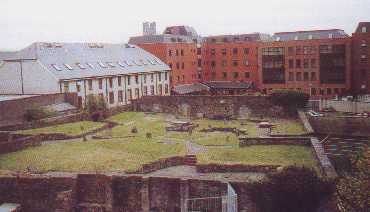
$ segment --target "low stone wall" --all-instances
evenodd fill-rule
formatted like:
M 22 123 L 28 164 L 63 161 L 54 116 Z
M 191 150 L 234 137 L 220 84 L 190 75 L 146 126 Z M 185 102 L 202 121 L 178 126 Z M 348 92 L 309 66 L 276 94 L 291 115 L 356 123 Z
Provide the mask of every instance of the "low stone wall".
M 311 138 L 311 143 L 314 150 L 315 156 L 317 158 L 322 174 L 329 178 L 335 178 L 339 176 L 337 174 L 329 159 L 325 153 L 324 149 L 322 145 L 317 138 Z
M 307 134 L 313 134 L 314 132 L 314 131 L 309 121 L 305 112 L 300 110 L 299 112 L 298 110 L 298 115 L 300 119 L 303 124 L 304 127 L 307 132 Z
M 149 173 L 162 169 L 170 167 L 175 166 L 185 165 L 185 157 L 179 156 L 176 156 L 172 157 L 161 159 L 158 160 L 150 163 L 145 164 L 144 163 L 140 169 L 129 173 L 136 174 L 144 174 Z
M 197 172 L 202 173 L 211 173 L 215 172 L 216 173 L 237 172 L 253 172 L 268 173 L 275 172 L 280 165 L 255 165 L 235 164 L 230 165 L 226 164 L 197 164 L 196 167 Z
M 33 136 L 20 136 L 18 135 L 13 138 L 13 136 L 11 135 L 9 135 L 9 139 L 7 140 L 0 141 L 0 154 L 3 154 L 18 151 L 28 147 L 40 146 L 41 144 L 41 137 L 37 135 Z
M 306 137 L 256 137 L 252 138 L 246 137 L 239 137 L 239 147 L 246 147 L 252 145 L 302 145 L 307 146 L 311 145 L 310 138 Z

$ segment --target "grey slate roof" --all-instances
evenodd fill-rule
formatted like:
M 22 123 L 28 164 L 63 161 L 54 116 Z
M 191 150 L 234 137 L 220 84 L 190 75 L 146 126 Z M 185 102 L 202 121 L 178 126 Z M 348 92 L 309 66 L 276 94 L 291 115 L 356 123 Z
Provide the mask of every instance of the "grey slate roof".
M 243 34 L 227 35 L 223 35 L 209 36 L 205 38 L 206 42 L 215 43 L 232 42 L 236 42 L 255 41 L 271 41 L 272 39 L 270 35 L 268 34 L 260 33 L 256 32 L 256 33 Z
M 241 82 L 223 81 L 212 81 L 208 82 L 202 82 L 202 84 L 203 84 L 209 88 L 216 89 L 252 89 L 253 87 L 253 83 L 247 82 Z
M 330 29 L 328 30 L 319 30 L 305 31 L 287 32 L 283 32 L 275 33 L 273 36 L 274 41 L 282 41 L 299 40 L 320 39 L 339 38 L 343 38 L 350 37 L 343 31 L 345 30 L 337 29 Z
M 145 72 L 166 71 L 171 69 L 158 58 L 146 51 L 134 45 L 120 44 L 101 44 L 79 43 L 34 43 L 28 47 L 17 52 L 8 53 L 0 53 L 0 60 L 33 59 L 38 61 L 58 79 L 73 79 L 93 77 L 137 73 Z M 105 64 L 106 68 L 101 67 L 98 62 Z M 53 63 L 57 66 L 59 70 L 53 67 Z M 68 64 L 72 69 L 71 71 L 65 64 Z M 81 64 L 83 68 L 79 67 L 77 63 Z M 87 63 L 93 64 L 91 68 Z M 106 64 L 110 62 L 112 66 Z
M 196 92 L 200 92 L 205 90 L 209 90 L 210 89 L 206 86 L 200 83 L 193 83 L 195 84 L 190 84 L 178 85 L 173 88 L 173 90 L 175 93 L 183 95 L 184 94 L 190 94 Z

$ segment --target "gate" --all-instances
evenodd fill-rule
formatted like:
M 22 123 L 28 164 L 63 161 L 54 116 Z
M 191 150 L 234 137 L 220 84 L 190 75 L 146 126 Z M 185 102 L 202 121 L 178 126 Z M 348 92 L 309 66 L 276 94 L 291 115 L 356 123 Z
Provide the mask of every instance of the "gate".
M 235 191 L 230 184 L 228 184 L 227 193 L 227 195 L 223 196 L 210 197 L 194 198 L 190 198 L 185 200 L 185 211 L 188 212 L 237 212 L 237 195 Z

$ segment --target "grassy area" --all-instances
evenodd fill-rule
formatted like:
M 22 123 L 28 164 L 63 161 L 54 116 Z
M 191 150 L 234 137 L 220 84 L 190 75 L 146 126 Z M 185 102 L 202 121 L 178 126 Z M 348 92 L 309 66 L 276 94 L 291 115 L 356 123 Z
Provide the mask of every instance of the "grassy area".
M 304 165 L 310 167 L 315 167 L 315 161 L 311 152 L 311 148 L 302 146 L 280 145 L 258 145 L 242 148 L 232 148 L 228 149 L 214 148 L 208 150 L 208 152 L 199 154 L 198 157 L 200 163 L 218 163 L 235 164 L 239 163 L 248 164 L 259 165 L 257 164 L 266 165 L 283 165 L 285 166 L 294 164 L 299 166 Z
M 34 170 L 45 172 L 50 171 L 111 171 L 134 170 L 140 167 L 142 164 L 162 158 L 177 155 L 183 155 L 185 150 L 184 144 L 164 144 L 150 141 L 146 142 L 135 142 L 124 140 L 113 139 L 111 140 L 96 140 L 85 142 L 81 141 L 77 142 L 64 142 L 49 144 L 45 144 L 39 147 L 30 148 L 20 151 L 3 155 L 0 156 L 0 169 L 17 170 L 26 170 L 28 165 Z
M 30 134 L 34 135 L 35 134 L 39 134 L 44 133 L 42 134 L 53 133 L 61 133 L 72 136 L 79 135 L 99 128 L 105 125 L 103 124 L 105 123 L 98 122 L 84 121 L 80 121 L 82 122 L 77 122 L 71 123 L 52 126 L 48 127 L 31 129 L 27 130 L 23 130 L 17 131 L 17 133 L 26 134 Z

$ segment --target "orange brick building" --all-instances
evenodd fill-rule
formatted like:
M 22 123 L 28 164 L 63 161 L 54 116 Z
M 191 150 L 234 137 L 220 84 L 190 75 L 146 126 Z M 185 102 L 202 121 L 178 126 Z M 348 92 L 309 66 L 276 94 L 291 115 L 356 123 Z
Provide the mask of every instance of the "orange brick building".
M 370 22 L 360 22 L 356 30 L 352 35 L 352 74 L 353 78 L 352 83 L 353 92 L 356 94 L 370 94 L 370 63 L 369 59 L 370 55 Z
M 289 89 L 300 90 L 315 96 L 325 96 L 346 94 L 351 89 L 351 39 L 341 30 L 333 29 L 335 30 L 324 30 L 295 32 L 277 33 L 273 36 L 274 42 L 265 42 L 259 44 L 258 61 L 260 65 L 258 70 L 259 78 L 258 84 L 261 91 L 268 93 L 275 89 Z

